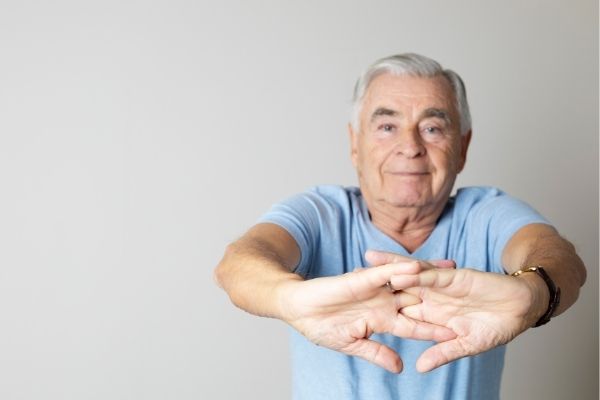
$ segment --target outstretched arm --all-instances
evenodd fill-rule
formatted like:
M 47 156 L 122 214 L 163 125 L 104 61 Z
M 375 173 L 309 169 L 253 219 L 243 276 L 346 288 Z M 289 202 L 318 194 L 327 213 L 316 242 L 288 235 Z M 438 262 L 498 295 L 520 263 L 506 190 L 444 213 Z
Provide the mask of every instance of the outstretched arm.
M 274 224 L 258 224 L 250 229 L 245 235 L 228 246 L 224 256 L 215 270 L 214 275 L 219 286 L 225 290 L 234 304 L 238 307 L 255 315 L 282 319 L 286 314 L 283 304 L 283 299 L 286 287 L 302 280 L 300 276 L 291 272 L 300 259 L 300 251 L 296 242 L 286 230 Z
M 421 298 L 422 303 L 406 307 L 400 311 L 408 317 L 448 327 L 458 335 L 455 339 L 434 345 L 423 353 L 417 363 L 417 370 L 425 372 L 462 357 L 477 354 L 508 342 L 533 325 L 546 312 L 549 302 L 549 291 L 543 279 L 532 273 L 526 273 L 516 277 L 482 272 L 469 269 L 447 270 L 436 269 L 423 272 L 419 276 L 419 287 L 407 290 L 412 294 Z M 558 313 L 562 312 L 572 305 L 578 297 L 579 289 L 585 280 L 585 268 L 570 243 L 560 237 L 552 227 L 540 224 L 532 224 L 521 229 L 511 239 L 503 252 L 503 261 L 509 274 L 526 266 L 541 265 L 563 293 Z M 391 278 L 392 285 L 402 285 L 407 278 L 400 276 Z
M 553 315 L 556 316 L 568 309 L 577 300 L 580 288 L 586 281 L 586 270 L 582 261 L 576 253 L 573 245 L 559 235 L 553 227 L 543 224 L 532 224 L 524 227 L 515 234 L 508 243 L 503 253 L 502 261 L 507 273 L 510 274 L 526 266 L 542 266 L 548 275 L 561 290 L 561 303 Z M 535 298 L 539 299 L 538 303 L 532 307 L 531 314 L 534 323 L 543 315 L 547 308 L 549 299 L 548 288 L 542 278 L 535 274 L 527 273 L 519 276 L 519 278 L 528 280 L 532 285 L 532 290 Z
M 399 313 L 399 309 L 415 303 L 413 296 L 407 296 L 401 292 L 394 293 L 385 286 L 392 276 L 404 276 L 405 287 L 414 286 L 417 282 L 419 272 L 430 267 L 427 263 L 414 261 L 400 262 L 376 268 L 361 268 L 353 272 L 338 276 L 305 280 L 291 272 L 301 256 L 295 240 L 281 227 L 271 224 L 258 224 L 238 241 L 229 246 L 223 259 L 215 271 L 216 280 L 237 306 L 253 314 L 281 319 L 289 324 L 316 344 L 348 354 L 361 357 L 392 372 L 401 372 L 402 364 L 398 354 L 388 347 L 368 338 L 374 333 L 385 333 L 416 339 L 443 341 L 456 337 L 450 329 L 412 320 Z

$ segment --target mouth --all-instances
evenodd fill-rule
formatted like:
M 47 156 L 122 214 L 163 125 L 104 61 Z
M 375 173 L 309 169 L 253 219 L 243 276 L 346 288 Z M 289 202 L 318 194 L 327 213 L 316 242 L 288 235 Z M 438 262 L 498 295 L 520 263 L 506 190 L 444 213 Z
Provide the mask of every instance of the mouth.
M 423 171 L 399 171 L 395 172 L 387 172 L 390 174 L 396 176 L 402 176 L 411 177 L 424 176 L 429 174 L 429 172 Z

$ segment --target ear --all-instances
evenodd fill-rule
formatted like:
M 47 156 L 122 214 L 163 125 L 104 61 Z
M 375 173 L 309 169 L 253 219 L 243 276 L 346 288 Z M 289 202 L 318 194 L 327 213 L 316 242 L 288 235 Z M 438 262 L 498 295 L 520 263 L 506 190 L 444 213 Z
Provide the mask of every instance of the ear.
M 461 153 L 459 167 L 458 171 L 459 173 L 463 170 L 466 163 L 468 149 L 469 147 L 472 135 L 472 131 L 470 129 L 465 135 L 461 135 Z
M 351 159 L 352 163 L 356 169 L 358 163 L 358 137 L 359 133 L 354 131 L 353 127 L 351 123 L 348 123 L 348 130 L 351 152 Z

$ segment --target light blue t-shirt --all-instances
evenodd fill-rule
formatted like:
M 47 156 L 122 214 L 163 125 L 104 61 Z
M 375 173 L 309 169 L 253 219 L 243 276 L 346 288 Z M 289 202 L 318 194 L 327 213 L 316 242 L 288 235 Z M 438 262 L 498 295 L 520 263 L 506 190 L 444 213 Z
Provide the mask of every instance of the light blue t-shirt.
M 371 224 L 368 210 L 359 189 L 336 186 L 319 186 L 274 206 L 260 221 L 278 224 L 287 230 L 295 239 L 301 249 L 301 258 L 295 272 L 307 279 L 338 275 L 351 271 L 358 266 L 368 266 L 363 256 L 368 249 L 382 250 L 425 260 L 436 259 L 455 259 L 458 268 L 465 267 L 496 273 L 504 273 L 501 258 L 504 247 L 513 234 L 527 224 L 548 222 L 528 205 L 494 188 L 474 187 L 459 189 L 456 195 L 450 198 L 432 233 L 416 251 L 410 254 L 398 243 Z M 476 356 L 463 358 L 425 374 L 417 372 L 415 368 L 417 358 L 433 342 L 404 339 L 385 334 L 372 335 L 372 339 L 384 343 L 397 351 L 405 365 L 401 374 L 394 374 L 366 361 L 315 345 L 292 329 L 291 344 L 294 398 L 303 400 L 334 399 L 375 399 L 379 400 L 404 399 L 432 400 L 453 399 L 498 399 L 505 352 L 505 347 L 501 346 Z

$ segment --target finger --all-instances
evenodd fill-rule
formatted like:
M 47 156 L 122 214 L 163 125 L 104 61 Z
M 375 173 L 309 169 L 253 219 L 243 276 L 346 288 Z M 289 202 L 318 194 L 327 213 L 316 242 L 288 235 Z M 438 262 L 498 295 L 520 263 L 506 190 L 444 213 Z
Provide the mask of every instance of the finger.
M 408 286 L 397 285 L 399 286 L 393 285 L 393 290 L 400 290 L 405 287 L 418 286 L 414 283 L 418 281 L 417 274 L 422 271 L 421 263 L 413 260 L 414 261 L 390 264 L 389 264 L 376 268 L 367 268 L 361 271 L 362 276 L 367 277 L 371 280 L 372 284 L 378 287 L 383 286 L 390 282 L 392 277 L 413 277 L 402 280 L 398 278 L 398 282 Z
M 460 276 L 464 278 L 465 269 L 435 268 L 433 269 L 427 269 L 416 275 L 400 275 L 394 276 L 390 279 L 395 289 L 406 289 L 412 287 L 447 288 L 455 279 Z
M 427 372 L 453 361 L 466 356 L 475 354 L 475 352 L 468 351 L 468 347 L 463 344 L 460 338 L 447 341 L 434 345 L 423 352 L 417 361 L 416 368 L 419 372 Z
M 448 268 L 453 269 L 451 268 L 456 268 L 456 262 L 453 260 L 447 259 L 444 259 L 440 260 L 430 260 L 429 263 L 434 266 L 438 268 Z
M 456 334 L 450 329 L 446 327 L 408 318 L 401 314 L 399 314 L 391 333 L 396 336 L 401 337 L 419 340 L 432 340 L 438 342 L 444 342 L 456 338 Z
M 445 269 L 454 269 L 456 268 L 456 264 L 454 260 L 444 259 L 440 259 L 438 260 L 420 260 L 421 263 L 424 270 L 440 268 Z
M 397 291 L 403 290 L 409 288 L 413 288 L 419 286 L 420 279 L 419 275 L 415 274 L 405 274 L 403 275 L 394 275 L 390 276 L 389 281 L 392 288 Z
M 410 257 L 404 256 L 394 253 L 380 251 L 374 250 L 368 250 L 365 254 L 365 258 L 371 266 L 378 266 L 388 264 L 412 261 L 416 259 Z M 456 264 L 453 260 L 443 259 L 439 260 L 431 260 L 427 263 L 432 265 L 431 266 L 439 268 L 455 268 Z
M 422 288 L 418 287 L 412 287 L 404 289 L 403 288 L 402 292 L 409 294 L 415 297 L 417 297 L 421 299 L 422 292 Z
M 348 354 L 360 357 L 385 369 L 393 373 L 399 373 L 403 370 L 403 365 L 402 361 L 397 353 L 389 347 L 373 340 L 365 339 L 360 339 L 353 343 L 351 348 L 346 351 Z
M 412 258 L 393 253 L 374 250 L 368 250 L 365 254 L 365 258 L 368 263 L 373 266 L 378 266 L 388 264 L 414 261 L 414 258 Z
M 399 311 L 400 314 L 411 319 L 421 321 L 426 321 L 430 323 L 443 325 L 447 325 L 451 317 L 451 315 L 455 315 L 461 311 L 459 310 L 448 314 L 448 309 L 443 312 L 438 312 L 430 307 L 426 311 L 425 304 L 420 303 L 418 304 L 411 305 L 401 308 Z
M 410 305 L 402 308 L 399 312 L 406 317 L 410 318 L 414 320 L 420 320 L 420 321 L 424 320 L 424 316 L 423 307 L 421 303 L 417 303 L 417 304 Z
M 418 304 L 422 302 L 421 298 L 413 294 L 402 291 L 398 291 L 394 293 L 394 297 L 396 308 L 399 310 L 406 307 Z

